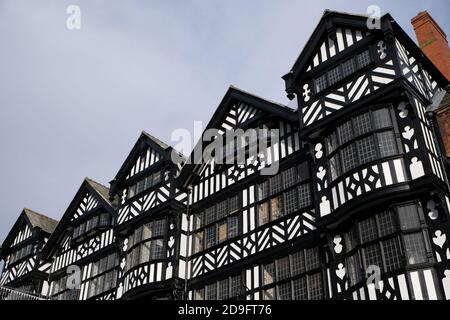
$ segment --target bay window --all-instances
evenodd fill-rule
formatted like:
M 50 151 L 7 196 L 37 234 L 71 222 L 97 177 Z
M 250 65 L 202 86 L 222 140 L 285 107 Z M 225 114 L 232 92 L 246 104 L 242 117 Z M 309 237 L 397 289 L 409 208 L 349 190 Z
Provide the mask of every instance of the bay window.
M 347 252 L 346 265 L 351 286 L 356 284 L 363 279 L 364 273 L 362 270 L 366 270 L 370 266 L 374 265 L 379 267 L 382 273 L 392 272 L 408 265 L 414 265 L 424 263 L 432 262 L 432 255 L 428 255 L 429 247 L 427 232 L 421 225 L 423 218 L 423 212 L 419 203 L 410 203 L 393 206 L 389 209 L 381 211 L 373 216 L 369 217 L 357 222 L 348 232 L 344 234 L 344 241 Z
M 333 181 L 343 174 L 359 166 L 381 158 L 393 156 L 399 154 L 401 145 L 399 139 L 396 135 L 396 129 L 393 124 L 390 108 L 382 108 L 376 110 L 367 112 L 360 115 L 356 116 L 340 125 L 324 139 L 329 161 L 329 167 L 331 175 L 331 180 Z

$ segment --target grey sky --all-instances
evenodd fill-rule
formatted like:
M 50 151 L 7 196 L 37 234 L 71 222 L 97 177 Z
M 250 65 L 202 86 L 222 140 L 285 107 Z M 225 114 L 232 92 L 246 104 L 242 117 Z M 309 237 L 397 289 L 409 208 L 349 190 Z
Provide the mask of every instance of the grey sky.
M 103 1 L 43 1 L 0 0 L 0 144 L 1 148 L 0 169 L 0 242 L 4 238 L 24 206 L 55 218 L 61 217 L 85 176 L 106 184 L 112 179 L 143 129 L 169 143 L 171 132 L 177 128 L 192 129 L 194 120 L 208 121 L 230 84 L 272 100 L 288 104 L 280 77 L 289 70 L 326 8 L 355 13 L 365 13 L 368 5 L 375 4 L 381 7 L 383 13 L 389 12 L 413 38 L 410 19 L 422 10 L 428 10 L 446 32 L 450 32 L 448 16 L 450 5 L 449 0 L 423 1 L 316 1 L 255 0 Z M 81 31 L 66 30 L 66 7 L 70 4 L 78 4 L 82 11 Z

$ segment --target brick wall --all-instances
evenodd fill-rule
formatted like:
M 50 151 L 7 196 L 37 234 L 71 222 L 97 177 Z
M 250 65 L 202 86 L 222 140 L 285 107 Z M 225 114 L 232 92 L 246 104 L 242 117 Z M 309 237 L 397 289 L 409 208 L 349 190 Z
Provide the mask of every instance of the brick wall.
M 447 37 L 445 33 L 432 17 L 428 13 L 427 11 L 423 11 L 411 20 L 420 47 L 425 54 L 447 78 L 450 82 L 450 51 L 448 45 Z
M 437 115 L 437 119 L 443 141 L 445 147 L 446 153 L 447 158 L 450 158 L 450 105 L 439 109 Z

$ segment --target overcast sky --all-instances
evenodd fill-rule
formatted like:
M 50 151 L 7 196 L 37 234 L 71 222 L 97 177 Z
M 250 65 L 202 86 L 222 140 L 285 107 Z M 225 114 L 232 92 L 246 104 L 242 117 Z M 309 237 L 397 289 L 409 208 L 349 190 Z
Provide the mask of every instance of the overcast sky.
M 172 130 L 179 128 L 192 129 L 194 120 L 208 121 L 230 84 L 272 100 L 287 104 L 282 77 L 289 70 L 326 8 L 355 13 L 365 13 L 368 5 L 377 4 L 383 13 L 390 12 L 410 36 L 414 36 L 409 20 L 420 11 L 427 9 L 446 32 L 450 32 L 448 16 L 450 5 L 449 0 L 367 1 L 318 1 L 256 0 L 111 1 L 62 1 L 38 1 L 0 0 L 0 182 L 0 242 L 4 239 L 24 206 L 57 219 L 61 217 L 86 175 L 106 185 L 113 178 L 143 129 L 169 143 Z M 71 3 L 81 7 L 81 30 L 71 31 L 66 28 L 66 9 Z

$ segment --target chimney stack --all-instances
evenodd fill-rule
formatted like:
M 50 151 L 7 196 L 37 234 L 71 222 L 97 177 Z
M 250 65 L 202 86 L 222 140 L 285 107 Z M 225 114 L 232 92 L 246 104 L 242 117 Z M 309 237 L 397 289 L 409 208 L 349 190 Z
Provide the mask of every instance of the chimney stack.
M 425 54 L 434 64 L 446 78 L 450 81 L 450 51 L 448 45 L 447 37 L 445 33 L 441 28 L 429 14 L 427 11 L 423 11 L 411 20 L 420 47 Z

